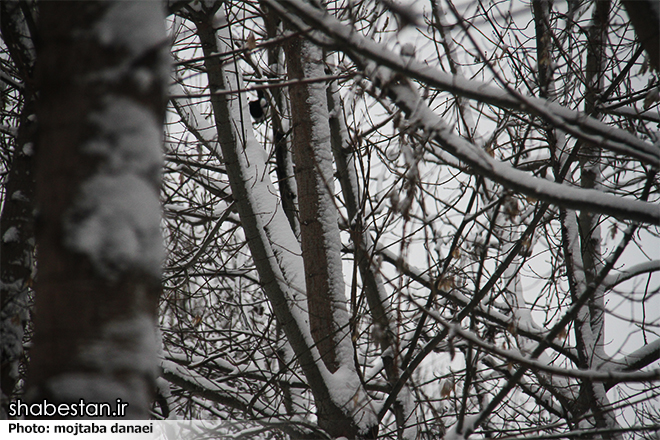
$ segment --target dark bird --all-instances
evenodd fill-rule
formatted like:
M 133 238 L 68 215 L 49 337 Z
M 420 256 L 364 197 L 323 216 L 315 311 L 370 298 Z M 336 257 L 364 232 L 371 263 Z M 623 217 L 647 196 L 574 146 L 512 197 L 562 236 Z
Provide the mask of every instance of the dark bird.
M 257 99 L 255 100 L 249 101 L 249 110 L 252 117 L 255 123 L 262 122 L 265 118 L 269 103 L 264 94 L 262 90 L 257 90 Z

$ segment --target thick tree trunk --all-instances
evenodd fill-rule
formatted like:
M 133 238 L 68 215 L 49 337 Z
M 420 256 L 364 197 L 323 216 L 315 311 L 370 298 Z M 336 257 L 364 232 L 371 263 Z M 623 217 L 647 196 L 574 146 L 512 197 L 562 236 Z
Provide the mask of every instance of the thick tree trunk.
M 315 82 L 306 84 L 296 84 L 289 87 L 293 136 L 292 145 L 296 181 L 298 192 L 298 204 L 310 330 L 325 366 L 332 374 L 341 369 L 356 378 L 351 337 L 341 259 L 341 246 L 334 195 L 333 159 L 326 88 L 326 83 Z M 292 79 L 313 79 L 325 75 L 323 51 L 309 40 L 292 37 L 285 46 L 288 77 Z M 357 435 L 357 426 L 348 416 L 341 423 L 329 412 L 324 410 L 324 405 L 318 405 L 319 425 L 331 433 L 351 437 Z M 368 428 L 375 431 L 376 425 Z
M 367 432 L 375 422 L 371 408 L 364 399 L 368 399 L 355 373 L 350 338 L 338 338 L 335 334 L 339 328 L 348 335 L 347 314 L 335 300 L 325 298 L 333 304 L 332 315 L 323 317 L 334 331 L 323 336 L 336 344 L 332 349 L 343 369 L 339 378 L 332 374 L 333 361 L 327 364 L 310 331 L 311 323 L 307 310 L 304 266 L 298 241 L 290 227 L 279 199 L 275 195 L 267 170 L 265 151 L 256 141 L 251 126 L 245 98 L 239 94 L 212 94 L 211 99 L 223 159 L 225 163 L 234 198 L 262 286 L 285 333 L 309 384 L 316 406 L 319 426 L 334 437 L 355 438 Z M 222 29 L 217 36 L 212 22 L 225 19 L 216 7 L 198 12 L 190 10 L 190 18 L 196 23 L 196 31 L 205 55 L 205 64 L 211 92 L 219 90 L 239 90 L 243 87 L 235 62 L 226 62 L 213 55 L 227 51 L 226 41 L 229 37 L 227 29 Z M 331 162 L 330 140 L 328 134 L 326 154 Z M 327 216 L 324 220 L 337 226 L 335 217 Z M 332 172 L 323 176 L 323 182 L 331 181 Z M 337 269 L 341 280 L 341 264 L 333 267 Z M 339 246 L 332 251 L 339 257 Z M 325 89 L 321 88 L 322 94 L 325 102 Z
M 159 181 L 161 162 L 161 134 L 168 74 L 167 39 L 164 30 L 164 19 L 159 2 L 43 2 L 40 13 L 41 44 L 39 48 L 37 77 L 40 95 L 36 109 L 39 123 L 36 182 L 39 217 L 37 232 L 39 277 L 37 284 L 35 331 L 26 398 L 33 401 L 72 402 L 107 402 L 113 404 L 119 399 L 128 404 L 125 417 L 146 418 L 149 414 L 157 365 L 155 323 L 162 254 L 160 224 Z
M 333 199 L 332 158 L 325 87 L 323 83 L 310 84 L 299 84 L 290 86 L 293 137 L 293 153 L 298 194 L 302 248 L 311 332 L 328 371 L 335 372 L 342 362 L 338 358 L 338 347 L 344 345 L 337 337 L 347 331 L 337 328 L 335 310 L 342 309 L 341 315 L 346 319 L 346 312 L 337 221 L 337 212 Z M 288 78 L 305 79 L 323 76 L 324 72 L 322 51 L 311 42 L 298 38 L 292 38 L 286 47 Z

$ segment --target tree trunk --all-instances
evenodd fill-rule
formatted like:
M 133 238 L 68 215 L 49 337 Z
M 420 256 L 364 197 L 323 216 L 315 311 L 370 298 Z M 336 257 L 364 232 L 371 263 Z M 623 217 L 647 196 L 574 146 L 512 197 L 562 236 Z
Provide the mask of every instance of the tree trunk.
M 342 316 L 346 319 L 346 312 L 337 221 L 337 211 L 333 201 L 333 186 L 332 163 L 325 84 L 298 84 L 290 86 L 293 138 L 293 153 L 298 194 L 302 248 L 311 332 L 328 371 L 336 372 L 341 362 L 338 358 L 337 349 L 343 342 L 335 339 L 343 332 L 335 323 L 335 309 L 343 310 Z M 286 46 L 288 78 L 303 79 L 319 77 L 324 75 L 322 51 L 311 42 L 298 38 L 292 38 Z
M 167 43 L 160 3 L 110 1 L 106 2 L 45 2 L 41 4 L 37 81 L 40 93 L 36 109 L 39 123 L 36 182 L 39 219 L 37 226 L 39 277 L 36 288 L 35 333 L 26 396 L 30 401 L 77 402 L 82 399 L 88 402 L 128 403 L 124 416 L 145 419 L 149 414 L 157 367 L 155 322 L 162 255 L 162 240 L 159 226 L 161 215 L 158 195 L 161 160 L 161 133 L 165 107 L 165 90 L 169 81 Z

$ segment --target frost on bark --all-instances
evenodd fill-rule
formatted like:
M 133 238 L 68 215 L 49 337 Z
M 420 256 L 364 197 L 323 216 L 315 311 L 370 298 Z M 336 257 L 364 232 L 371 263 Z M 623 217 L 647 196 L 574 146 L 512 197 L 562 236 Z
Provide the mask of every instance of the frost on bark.
M 39 277 L 36 288 L 35 332 L 25 399 L 35 401 L 68 402 L 80 400 L 114 403 L 118 399 L 128 403 L 127 418 L 147 418 L 153 394 L 156 371 L 156 349 L 155 316 L 160 283 L 161 248 L 159 186 L 161 162 L 161 130 L 165 107 L 165 92 L 169 77 L 167 45 L 160 2 L 45 2 L 41 4 L 39 28 L 42 42 L 37 55 L 38 62 L 37 81 L 40 93 L 36 111 L 39 123 L 36 181 L 36 190 L 39 215 L 37 230 Z
M 7 419 L 6 407 L 15 392 L 20 375 L 21 362 L 24 357 L 23 342 L 25 328 L 28 322 L 34 251 L 34 155 L 34 98 L 33 83 L 34 49 L 27 22 L 32 19 L 28 8 L 22 8 L 18 1 L 0 2 L 0 30 L 20 82 L 12 86 L 21 92 L 22 108 L 15 136 L 12 140 L 13 147 L 12 158 L 5 186 L 5 199 L 0 216 L 0 340 L 1 348 L 0 382 L 1 396 L 0 419 Z

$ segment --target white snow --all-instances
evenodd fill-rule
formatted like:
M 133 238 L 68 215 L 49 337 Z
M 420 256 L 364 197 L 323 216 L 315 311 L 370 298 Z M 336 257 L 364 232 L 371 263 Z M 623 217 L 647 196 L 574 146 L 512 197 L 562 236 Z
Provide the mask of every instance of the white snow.
M 474 429 L 474 423 L 478 420 L 479 416 L 478 414 L 474 415 L 465 416 L 463 423 L 462 429 L 462 433 L 457 433 L 458 423 L 457 423 L 450 427 L 442 439 L 446 440 L 461 440 L 466 438 L 463 433 L 468 432 L 472 432 Z
M 204 389 L 216 394 L 226 396 L 226 398 L 234 401 L 238 404 L 246 407 L 251 404 L 251 408 L 260 413 L 270 412 L 274 408 L 267 408 L 259 400 L 252 402 L 254 395 L 250 393 L 239 390 L 226 381 L 222 380 L 215 381 L 207 378 L 191 369 L 172 361 L 162 359 L 161 364 L 162 369 L 167 373 L 175 375 Z
M 152 317 L 145 315 L 136 315 L 107 324 L 96 338 L 80 349 L 80 362 L 88 367 L 88 371 L 59 374 L 47 380 L 45 387 L 64 401 L 78 402 L 81 398 L 89 402 L 107 402 L 113 405 L 116 399 L 121 399 L 130 405 L 126 408 L 128 416 L 134 418 L 148 416 L 140 411 L 151 404 L 147 399 L 150 394 L 147 388 L 150 381 L 156 378 L 156 360 L 157 343 L 155 322 Z M 127 372 L 132 374 L 125 376 Z
M 72 250 L 86 254 L 100 273 L 110 278 L 114 278 L 121 272 L 131 269 L 140 270 L 158 278 L 163 257 L 162 240 L 159 224 L 161 216 L 160 204 L 157 193 L 151 185 L 131 174 L 119 174 L 115 176 L 99 176 L 85 182 L 81 190 L 81 194 L 65 226 L 66 235 L 65 242 Z M 80 216 L 84 216 L 80 221 L 76 218 Z
M 83 151 L 91 155 L 102 157 L 101 171 L 116 173 L 127 172 L 141 174 L 150 177 L 159 174 L 161 165 L 161 136 L 160 125 L 149 110 L 134 101 L 125 98 L 113 97 L 107 100 L 105 108 L 101 111 L 89 116 L 90 121 L 98 128 L 99 132 L 90 142 L 83 146 Z
M 11 227 L 7 229 L 5 233 L 3 235 L 2 240 L 5 244 L 6 243 L 18 242 L 20 238 L 18 229 L 14 226 L 11 226 Z
M 108 46 L 118 46 L 128 49 L 135 55 L 139 54 L 146 50 L 162 45 L 167 42 L 164 30 L 164 17 L 161 2 L 143 1 L 145 2 L 134 1 L 136 2 L 109 2 L 108 9 L 105 16 L 98 23 L 94 30 L 102 44 Z M 154 15 L 162 16 L 163 20 L 154 19 Z
M 161 210 L 157 187 L 161 164 L 161 137 L 158 123 L 147 109 L 128 99 L 115 97 L 109 98 L 104 109 L 89 116 L 89 120 L 98 128 L 98 134 L 82 148 L 83 152 L 100 158 L 99 171 L 81 185 L 80 192 L 66 216 L 64 243 L 73 250 L 87 255 L 100 273 L 111 279 L 127 269 L 135 269 L 159 278 L 163 252 L 160 228 Z
M 316 171 L 316 193 L 319 200 L 319 215 L 318 219 L 321 224 L 329 277 L 329 291 L 332 302 L 335 347 L 339 369 L 333 374 L 327 374 L 325 379 L 333 402 L 351 414 L 359 427 L 365 429 L 377 422 L 374 410 L 367 405 L 370 399 L 363 388 L 355 370 L 344 281 L 342 270 L 340 233 L 337 221 L 338 213 L 334 198 L 334 174 L 329 121 L 330 117 L 327 106 L 327 92 L 325 83 L 312 83 L 307 86 L 309 95 L 307 103 L 309 105 L 313 139 L 312 150 Z M 304 78 L 316 78 L 324 75 L 323 50 L 306 39 L 302 44 L 301 56 L 304 61 Z
M 610 289 L 620 283 L 632 278 L 641 274 L 660 271 L 660 260 L 653 260 L 642 263 L 640 263 L 624 270 L 609 274 L 602 283 Z
M 124 61 L 112 69 L 106 69 L 100 72 L 100 76 L 104 79 L 121 79 L 130 78 L 140 91 L 146 91 L 155 81 L 166 85 L 169 81 L 169 64 L 165 62 L 157 62 L 158 70 L 154 70 L 147 67 L 141 67 L 142 59 L 150 56 L 169 57 L 168 51 L 169 41 L 165 31 L 165 16 L 162 2 L 150 1 L 128 1 L 112 2 L 106 1 L 107 8 L 104 15 L 91 30 L 91 34 L 103 45 L 115 50 L 127 51 Z
M 265 159 L 264 149 L 257 141 L 251 127 L 245 127 L 238 123 L 233 123 L 231 127 L 234 132 L 239 163 L 250 206 L 258 225 L 257 232 L 260 236 L 259 240 L 266 246 L 267 258 L 272 261 L 271 267 L 276 271 L 277 282 L 288 295 L 289 308 L 308 347 L 315 346 L 309 330 L 305 292 L 304 271 L 300 245 L 290 226 L 276 195 L 277 193 L 270 179 Z M 244 95 L 227 95 L 228 105 L 232 121 L 251 120 Z M 229 63 L 225 65 L 225 87 L 232 90 L 242 90 L 242 79 L 234 64 Z M 227 27 L 219 31 L 217 41 L 221 52 L 229 49 L 226 42 L 230 40 Z M 322 365 L 317 350 L 312 348 L 311 351 L 315 359 Z M 218 11 L 218 20 L 224 20 L 224 12 L 222 8 Z
M 296 0 L 292 0 L 288 4 L 305 15 L 309 22 L 314 22 L 325 34 L 359 48 L 361 54 L 368 56 L 372 63 L 380 68 L 368 73 L 371 79 L 381 79 L 383 71 L 389 72 L 389 68 L 403 72 L 431 86 L 463 96 L 499 106 L 503 108 L 525 108 L 550 120 L 559 127 L 618 153 L 636 157 L 656 165 L 660 164 L 660 151 L 650 143 L 637 138 L 624 130 L 609 126 L 598 120 L 544 99 L 527 97 L 520 94 L 512 95 L 508 90 L 500 89 L 488 84 L 451 74 L 429 65 L 422 60 L 401 56 L 383 45 L 367 38 L 323 11 Z M 322 39 L 327 38 L 323 33 L 317 31 L 315 37 Z M 388 84 L 381 80 L 379 84 Z
M 34 145 L 32 142 L 28 142 L 26 143 L 25 143 L 22 149 L 23 154 L 27 156 L 32 156 L 34 153 Z
M 319 373 L 333 402 L 353 417 L 359 427 L 368 426 L 375 421 L 375 413 L 365 405 L 369 398 L 362 387 L 353 365 L 350 337 L 338 338 L 337 342 L 341 344 L 339 351 L 340 368 L 334 375 L 329 372 L 320 357 L 310 333 L 305 292 L 304 271 L 300 245 L 287 220 L 269 176 L 263 147 L 256 140 L 251 126 L 245 127 L 235 122 L 231 127 L 234 134 L 236 152 L 241 172 L 241 179 L 245 188 L 251 213 L 257 225 L 256 232 L 260 237 L 248 237 L 249 240 L 259 240 L 263 245 L 266 258 L 271 261 L 270 267 L 275 275 L 277 283 L 286 296 L 289 310 L 295 321 L 296 331 L 300 333 L 314 360 L 314 369 Z M 348 324 L 346 309 L 341 307 L 346 300 L 344 295 L 340 253 L 341 247 L 338 234 L 328 242 L 329 252 L 339 255 L 337 263 L 333 290 L 340 292 L 335 295 L 335 320 Z M 324 131 L 318 131 L 316 140 L 328 143 L 327 151 L 320 151 L 320 157 L 327 155 L 327 163 L 321 165 L 323 179 L 318 183 L 324 185 L 333 180 L 332 157 L 329 141 L 328 112 L 326 107 L 324 120 L 317 115 L 317 123 L 327 127 Z M 251 120 L 243 95 L 227 95 L 231 121 Z M 225 88 L 232 90 L 242 90 L 241 77 L 234 64 L 227 63 L 224 70 Z M 325 217 L 324 232 L 337 229 L 336 206 L 325 205 L 321 218 Z M 224 51 L 229 38 L 227 28 L 222 28 L 218 36 L 219 50 Z M 322 102 L 326 102 L 324 85 L 317 92 L 323 96 Z M 321 102 L 309 102 L 319 111 L 323 110 L 315 107 Z
M 203 144 L 217 143 L 217 133 L 211 120 L 202 116 L 200 112 L 199 105 L 194 103 L 188 98 L 177 98 L 174 102 L 174 106 L 184 123 L 198 140 Z M 170 87 L 170 94 L 174 96 L 186 96 L 188 93 L 180 83 L 176 82 Z M 213 151 L 217 153 L 221 153 L 218 147 L 214 145 Z
M 308 85 L 309 96 L 307 103 L 309 107 L 313 138 L 312 149 L 317 172 L 316 177 L 316 193 L 319 200 L 319 220 L 323 233 L 322 240 L 325 246 L 329 277 L 329 290 L 332 298 L 335 329 L 334 339 L 336 344 L 337 359 L 341 365 L 353 366 L 353 348 L 350 340 L 344 281 L 342 270 L 340 235 L 337 220 L 338 215 L 337 208 L 334 203 L 334 179 L 333 160 L 330 137 L 329 115 L 327 105 L 326 84 L 317 82 Z M 304 72 L 305 78 L 317 78 L 324 75 L 323 54 L 321 49 L 306 39 L 302 44 L 301 56 L 304 61 Z M 346 402 L 335 402 L 342 405 Z
M 388 88 L 395 93 L 397 103 L 405 108 L 414 109 L 408 118 L 417 123 L 420 128 L 432 135 L 442 144 L 442 148 L 471 166 L 477 171 L 488 177 L 493 179 L 512 189 L 537 198 L 562 205 L 583 209 L 597 210 L 626 218 L 655 223 L 660 222 L 660 205 L 643 202 L 608 194 L 598 190 L 578 188 L 541 179 L 514 168 L 507 164 L 493 159 L 483 150 L 477 148 L 472 144 L 454 133 L 451 127 L 447 126 L 442 119 L 427 107 L 410 84 L 394 85 Z M 374 76 L 380 79 L 382 83 L 388 83 L 391 73 L 382 68 L 374 70 Z M 441 147 L 428 144 L 433 154 L 442 159 Z
M 624 368 L 632 365 L 637 361 L 644 359 L 644 358 L 652 356 L 660 350 L 660 338 L 654 341 L 643 346 L 639 349 L 627 356 L 620 360 L 616 360 L 611 362 L 618 367 Z
M 377 422 L 376 409 L 371 403 L 371 398 L 364 390 L 352 364 L 343 364 L 333 375 L 326 370 L 324 372 L 325 380 L 329 387 L 332 400 L 347 413 L 351 415 L 357 426 L 363 429 L 372 426 Z
M 156 355 L 159 344 L 154 319 L 145 314 L 141 314 L 132 317 L 110 322 L 103 327 L 99 338 L 81 350 L 80 358 L 83 363 L 109 373 L 121 371 L 136 371 L 151 377 L 156 377 Z

